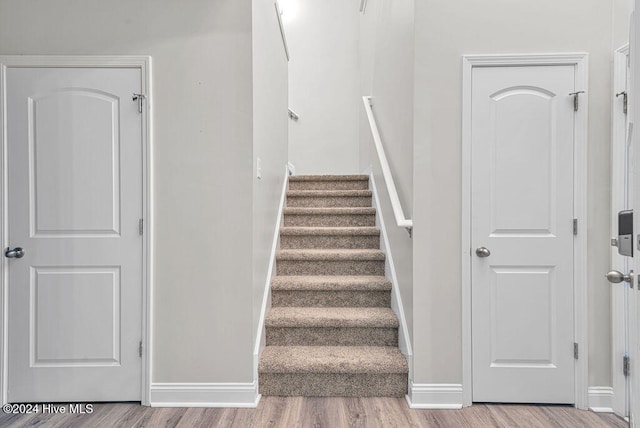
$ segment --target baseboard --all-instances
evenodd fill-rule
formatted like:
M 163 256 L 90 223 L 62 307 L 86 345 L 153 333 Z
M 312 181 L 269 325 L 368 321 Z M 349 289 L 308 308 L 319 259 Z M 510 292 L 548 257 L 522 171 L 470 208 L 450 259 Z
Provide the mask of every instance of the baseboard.
M 611 413 L 614 413 L 613 406 L 614 393 L 612 387 L 588 387 L 588 409 L 594 412 Z
M 151 407 L 233 407 L 256 408 L 260 399 L 257 381 L 250 383 L 151 383 L 150 402 Z
M 385 267 L 392 284 L 391 306 L 393 310 L 398 317 L 400 325 L 398 337 L 398 342 L 401 352 L 407 357 L 409 368 L 409 379 L 413 379 L 413 359 L 411 342 L 409 338 L 408 327 L 399 288 L 392 251 L 388 237 L 378 195 L 377 188 L 373 174 L 370 171 L 369 176 L 370 188 L 372 192 L 374 208 L 376 208 L 377 220 L 381 234 L 381 248 L 385 254 L 386 265 Z
M 463 400 L 463 390 L 461 384 L 419 384 L 411 383 L 409 389 L 409 393 L 406 398 L 410 408 L 415 409 L 461 409 Z

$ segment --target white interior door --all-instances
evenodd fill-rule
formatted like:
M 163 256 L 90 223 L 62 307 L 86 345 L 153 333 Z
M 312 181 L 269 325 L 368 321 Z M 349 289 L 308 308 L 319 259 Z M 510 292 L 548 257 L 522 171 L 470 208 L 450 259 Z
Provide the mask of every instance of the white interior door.
M 567 65 L 550 66 L 474 67 L 472 76 L 471 137 L 471 166 L 472 351 L 473 402 L 493 402 L 574 403 L 573 210 L 574 99 L 569 94 L 575 91 L 575 67 Z
M 8 259 L 8 398 L 10 402 L 126 401 L 141 400 L 141 360 L 140 356 L 142 292 L 142 241 L 138 227 L 142 212 L 142 139 L 141 116 L 131 94 L 141 90 L 141 71 L 136 69 L 62 68 L 8 68 L 6 77 L 7 99 L 8 248 L 24 248 L 24 257 Z
M 632 148 L 629 138 L 629 123 L 627 111 L 628 91 L 628 44 L 614 52 L 614 87 L 612 131 L 612 161 L 611 180 L 612 184 L 611 227 L 611 237 L 618 237 L 618 212 L 632 208 L 631 201 L 632 194 L 631 189 L 631 164 Z M 613 374 L 613 410 L 618 416 L 627 417 L 629 405 L 628 380 L 624 373 L 624 359 L 628 352 L 628 311 L 630 284 L 626 282 L 611 285 L 612 311 L 612 352 Z M 632 267 L 630 258 L 619 254 L 617 248 L 613 247 L 611 251 L 611 269 L 627 274 Z
M 634 234 L 634 251 L 640 251 L 640 206 L 640 135 L 638 127 L 640 123 L 640 60 L 638 56 L 640 45 L 638 29 L 640 25 L 640 0 L 635 0 L 630 29 L 630 67 L 629 110 L 628 114 L 630 123 L 631 143 L 633 150 L 631 170 L 633 181 L 633 186 L 631 202 L 635 209 L 633 226 Z M 631 369 L 629 375 L 629 409 L 630 427 L 635 428 L 640 427 L 640 290 L 640 283 L 636 277 L 634 288 L 629 293 L 629 352 Z M 633 259 L 632 265 L 636 273 L 640 273 L 640 258 L 636 255 Z

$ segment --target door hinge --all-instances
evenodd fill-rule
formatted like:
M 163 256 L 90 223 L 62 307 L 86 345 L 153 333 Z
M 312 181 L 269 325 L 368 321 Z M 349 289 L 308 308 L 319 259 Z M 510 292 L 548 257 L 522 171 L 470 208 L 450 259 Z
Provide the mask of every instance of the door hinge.
M 578 343 L 574 342 L 574 359 L 579 359 L 579 347 Z
M 626 91 L 623 91 L 615 95 L 616 97 L 616 98 L 622 95 L 623 97 L 623 113 L 626 114 L 628 113 L 628 95 Z
M 139 235 L 141 235 L 142 236 L 144 232 L 144 222 L 142 218 L 140 219 L 139 220 Z
M 146 98 L 147 97 L 143 94 L 137 93 L 133 93 L 132 100 L 134 101 L 138 101 L 138 107 L 139 113 L 142 113 L 143 111 L 143 102 Z
M 571 96 L 574 96 L 573 104 L 574 106 L 574 112 L 577 112 L 579 109 L 579 95 L 585 93 L 585 91 L 578 91 L 574 92 L 568 94 Z
M 142 358 L 143 352 L 143 342 L 141 341 L 140 340 L 138 349 L 139 357 Z
M 573 235 L 576 236 L 578 235 L 578 220 L 579 219 L 575 218 L 573 220 Z
M 625 354 L 623 357 L 623 373 L 625 377 L 628 377 L 630 374 L 630 359 L 628 354 Z

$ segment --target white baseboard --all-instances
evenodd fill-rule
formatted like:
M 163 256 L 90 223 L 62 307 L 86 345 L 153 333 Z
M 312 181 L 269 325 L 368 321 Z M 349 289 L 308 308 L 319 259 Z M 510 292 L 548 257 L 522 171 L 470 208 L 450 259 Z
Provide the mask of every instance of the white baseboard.
M 613 403 L 614 393 L 612 387 L 588 387 L 588 407 L 591 411 L 596 412 L 609 413 L 613 413 Z
M 463 401 L 463 390 L 461 384 L 419 384 L 411 383 L 409 389 L 409 393 L 406 398 L 410 408 L 415 409 L 461 409 Z
M 260 399 L 257 381 L 249 383 L 152 383 L 150 394 L 150 407 L 231 407 L 256 408 Z

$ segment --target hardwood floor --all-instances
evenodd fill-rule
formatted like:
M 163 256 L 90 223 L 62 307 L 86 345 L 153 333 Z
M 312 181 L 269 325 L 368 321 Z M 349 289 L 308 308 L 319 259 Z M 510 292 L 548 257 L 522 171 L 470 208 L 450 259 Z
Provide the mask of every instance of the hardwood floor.
M 143 407 L 136 403 L 121 403 L 95 404 L 92 414 L 63 414 L 41 413 L 29 415 L 0 415 L 0 427 L 11 427 L 133 427 L 301 427 L 452 427 L 524 427 L 528 428 L 543 427 L 627 427 L 627 422 L 611 414 L 598 414 L 587 411 L 580 411 L 568 406 L 485 405 L 479 404 L 460 410 L 410 410 L 404 398 L 324 398 L 302 397 L 263 397 L 257 409 L 217 408 L 155 408 Z

